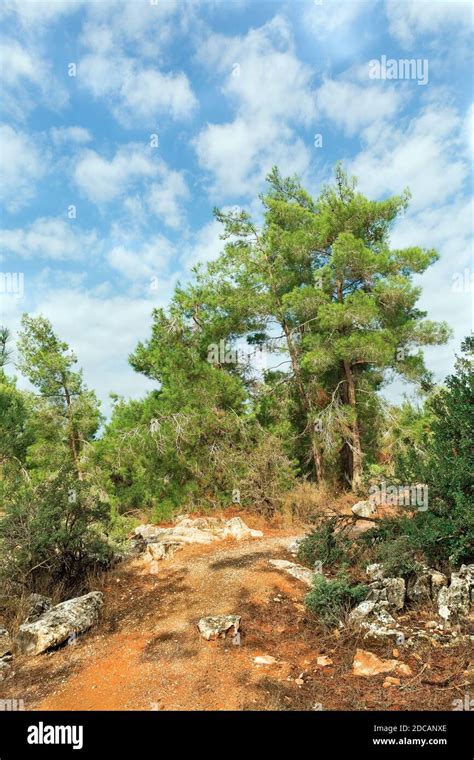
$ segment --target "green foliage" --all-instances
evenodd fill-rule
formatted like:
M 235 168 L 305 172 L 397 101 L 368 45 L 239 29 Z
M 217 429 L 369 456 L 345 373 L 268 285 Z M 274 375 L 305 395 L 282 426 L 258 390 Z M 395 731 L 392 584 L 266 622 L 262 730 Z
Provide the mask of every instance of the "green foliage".
M 35 431 L 35 446 L 29 450 L 30 464 L 41 471 L 43 462 L 47 462 L 47 470 L 61 465 L 65 455 L 70 459 L 79 478 L 83 468 L 84 446 L 93 440 L 101 421 L 98 401 L 94 393 L 85 387 L 82 377 L 82 371 L 72 371 L 77 359 L 66 344 L 55 335 L 51 323 L 43 317 L 30 317 L 25 314 L 22 319 L 22 329 L 19 335 L 18 346 L 19 358 L 17 366 L 20 370 L 40 392 L 34 411 L 33 420 Z
M 344 535 L 344 532 L 335 532 L 339 522 L 337 518 L 329 518 L 321 522 L 315 530 L 305 536 L 299 547 L 298 554 L 299 560 L 312 567 L 318 562 L 322 563 L 323 567 L 331 567 L 338 563 L 347 561 L 349 556 L 349 551 L 351 544 L 350 540 Z
M 395 475 L 400 483 L 422 483 L 428 485 L 428 509 L 416 511 L 413 515 L 382 520 L 378 525 L 360 537 L 359 542 L 370 547 L 373 560 L 384 562 L 387 574 L 408 576 L 423 563 L 443 569 L 474 561 L 473 457 L 472 442 L 474 435 L 474 374 L 472 364 L 473 341 L 470 337 L 462 345 L 463 356 L 457 359 L 455 374 L 448 377 L 444 387 L 433 390 L 424 408 L 414 408 L 406 402 L 397 412 L 393 433 L 396 439 L 395 454 Z
M 314 579 L 312 588 L 305 598 L 306 607 L 326 626 L 336 626 L 350 610 L 365 599 L 369 590 L 367 586 L 361 584 L 353 585 L 346 573 L 341 573 L 334 579 L 326 579 L 323 575 L 317 574 Z
M 49 590 L 59 583 L 66 591 L 83 589 L 87 571 L 107 566 L 112 558 L 112 550 L 103 534 L 104 526 L 108 523 L 109 506 L 96 488 L 83 481 L 78 481 L 73 471 L 66 467 L 49 479 L 35 485 L 20 475 L 10 483 L 6 494 L 4 512 L 0 520 L 0 576 L 2 583 L 15 590 Z

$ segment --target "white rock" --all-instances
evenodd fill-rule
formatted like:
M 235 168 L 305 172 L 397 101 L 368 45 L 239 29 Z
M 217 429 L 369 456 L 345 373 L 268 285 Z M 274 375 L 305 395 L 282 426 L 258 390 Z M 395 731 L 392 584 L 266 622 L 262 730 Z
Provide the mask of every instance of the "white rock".
M 12 651 L 13 643 L 9 633 L 5 628 L 0 628 L 0 658 Z
M 34 622 L 52 607 L 52 599 L 39 594 L 33 593 L 28 598 L 27 602 L 28 602 L 27 616 L 23 623 L 29 623 Z
M 239 516 L 226 521 L 219 518 L 208 517 L 194 518 L 183 517 L 177 524 L 169 528 L 160 528 L 156 526 L 143 525 L 136 528 L 134 540 L 138 545 L 139 551 L 147 551 L 147 545 L 153 545 L 153 549 L 149 551 L 155 559 L 162 559 L 171 552 L 176 551 L 179 544 L 207 544 L 230 537 L 239 540 L 246 538 L 259 538 L 263 536 L 263 532 L 250 529 Z M 162 543 L 174 548 L 161 550 L 158 545 Z
M 438 599 L 440 592 L 442 588 L 447 586 L 448 582 L 446 576 L 442 573 L 438 571 L 434 570 L 429 570 L 431 577 L 431 592 L 432 600 L 436 603 Z
M 438 595 L 438 612 L 441 617 L 446 620 L 452 618 L 465 617 L 469 614 L 470 598 L 470 579 L 465 570 L 466 566 L 461 566 L 460 571 L 451 575 L 451 581 L 449 586 L 441 588 Z
M 378 602 L 387 602 L 389 606 L 399 610 L 403 609 L 405 601 L 405 582 L 403 578 L 385 578 L 380 581 L 376 581 L 370 585 L 370 590 L 367 599 Z
M 368 501 L 360 501 L 354 505 L 351 509 L 352 513 L 357 516 L 363 518 L 367 518 L 372 516 L 376 511 L 376 506 Z
M 262 655 L 264 656 L 258 656 L 254 658 L 254 664 L 259 665 L 272 665 L 277 663 L 277 661 L 275 657 L 267 655 Z
M 366 569 L 366 573 L 370 580 L 374 581 L 378 580 L 382 580 L 384 576 L 384 568 L 382 564 L 378 563 L 367 565 Z
M 365 600 L 358 605 L 349 613 L 348 620 L 349 624 L 354 627 L 359 628 L 361 623 L 372 613 L 376 606 L 376 601 Z
M 103 594 L 99 592 L 91 592 L 85 595 L 68 600 L 57 605 L 43 615 L 35 622 L 21 625 L 14 642 L 16 651 L 21 654 L 35 655 L 64 642 L 72 635 L 80 634 L 87 630 L 98 621 L 100 612 L 103 605 Z
M 165 542 L 161 542 L 152 543 L 148 544 L 146 550 L 153 560 L 158 560 L 168 558 L 174 555 L 178 551 L 183 548 L 183 544 L 177 543 Z
M 203 638 L 207 640 L 221 638 L 225 638 L 228 633 L 232 638 L 239 632 L 241 617 L 237 615 L 219 615 L 217 616 L 210 616 L 201 618 L 198 623 L 198 628 Z
M 305 536 L 295 538 L 291 539 L 288 545 L 287 549 L 289 553 L 295 556 L 298 554 L 299 549 L 301 545 L 304 540 Z
M 309 586 L 312 585 L 314 577 L 314 572 L 308 568 L 286 560 L 270 559 L 270 564 L 278 570 L 282 570 Z
M 243 521 L 239 516 L 234 518 L 230 519 L 225 523 L 224 534 L 225 537 L 230 536 L 238 540 L 246 538 L 263 536 L 263 532 L 251 530 Z

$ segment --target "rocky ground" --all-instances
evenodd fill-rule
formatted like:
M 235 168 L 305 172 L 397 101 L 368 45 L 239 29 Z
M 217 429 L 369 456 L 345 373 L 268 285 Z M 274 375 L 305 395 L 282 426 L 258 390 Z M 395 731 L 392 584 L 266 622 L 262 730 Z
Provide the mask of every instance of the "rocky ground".
M 163 553 L 164 559 L 155 560 L 156 547 L 148 551 L 148 543 L 157 544 L 156 535 L 139 536 L 140 552 L 105 576 L 98 590 L 105 594 L 100 622 L 81 635 L 69 637 L 63 645 L 35 656 L 15 655 L 0 686 L 0 699 L 22 699 L 26 710 L 400 710 L 453 710 L 470 696 L 472 676 L 471 653 L 472 645 L 466 637 L 449 637 L 449 646 L 432 634 L 409 641 L 387 637 L 365 639 L 366 629 L 325 630 L 308 614 L 303 603 L 308 579 L 288 564 L 296 561 L 288 550 L 292 537 L 288 531 L 265 529 L 264 535 L 246 533 L 237 540 L 235 525 L 229 530 L 220 527 L 210 543 L 190 543 L 167 534 L 166 542 L 181 545 Z M 403 627 L 429 631 L 435 611 L 425 604 L 424 609 L 406 609 L 401 616 Z M 234 615 L 225 638 L 208 639 L 210 621 L 198 628 L 201 618 Z

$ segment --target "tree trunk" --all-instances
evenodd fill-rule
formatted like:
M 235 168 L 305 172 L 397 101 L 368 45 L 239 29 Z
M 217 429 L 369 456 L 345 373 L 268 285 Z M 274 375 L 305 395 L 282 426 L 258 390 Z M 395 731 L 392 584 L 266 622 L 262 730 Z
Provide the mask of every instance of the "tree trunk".
M 302 406 L 306 413 L 306 417 L 307 425 L 310 430 L 311 452 L 315 470 L 317 482 L 321 482 L 323 478 L 323 466 L 321 453 L 318 446 L 313 424 L 315 424 L 313 406 L 311 400 L 307 394 L 301 374 L 301 370 L 296 349 L 291 336 L 291 332 L 285 317 L 283 305 L 274 283 L 273 273 L 270 260 L 264 250 L 261 250 L 267 264 L 270 286 L 277 305 L 277 309 L 279 322 L 284 332 L 293 371 L 295 377 Z
M 347 402 L 353 410 L 354 414 L 354 419 L 351 425 L 351 444 L 348 455 L 349 474 L 352 490 L 357 490 L 361 484 L 362 474 L 362 452 L 360 434 L 356 405 L 356 396 L 354 376 L 349 362 L 344 360 L 343 365 L 346 378 L 347 398 Z
M 298 390 L 303 407 L 306 412 L 307 425 L 310 427 L 310 431 L 311 450 L 317 481 L 321 482 L 323 478 L 323 472 L 322 457 L 318 445 L 314 429 L 315 422 L 313 409 L 311 401 L 306 392 L 296 351 L 289 328 L 285 320 L 282 317 L 282 325 L 285 335 L 293 371 L 296 379 Z
M 69 422 L 69 444 L 75 469 L 79 480 L 82 480 L 82 474 L 79 465 L 79 443 L 75 431 L 72 417 L 71 406 L 71 399 L 67 385 L 64 383 L 63 387 L 65 395 L 67 411 L 67 415 Z

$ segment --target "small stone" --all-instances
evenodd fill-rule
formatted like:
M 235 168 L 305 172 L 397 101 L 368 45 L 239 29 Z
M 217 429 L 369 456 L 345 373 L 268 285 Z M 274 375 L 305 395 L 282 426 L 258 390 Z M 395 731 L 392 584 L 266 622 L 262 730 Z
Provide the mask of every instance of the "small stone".
M 395 647 L 392 651 L 392 655 L 394 658 L 398 658 L 399 656 L 399 650 L 396 648 Z
M 412 674 L 410 667 L 396 660 L 383 660 L 373 653 L 365 650 L 357 649 L 353 663 L 353 675 L 368 677 L 384 673 L 396 672 L 399 676 L 408 676 Z
M 329 666 L 333 664 L 333 660 L 329 657 L 327 656 L 318 656 L 317 659 L 317 665 L 321 667 L 325 667 Z
M 383 684 L 383 688 L 389 688 L 392 686 L 399 686 L 401 683 L 400 679 L 395 677 L 389 676 L 387 676 L 384 681 Z
M 353 514 L 359 517 L 366 518 L 371 517 L 376 511 L 376 506 L 368 501 L 361 501 L 352 506 L 351 510 Z
M 254 658 L 254 664 L 259 665 L 264 665 L 264 666 L 276 664 L 277 662 L 276 658 L 272 656 L 266 655 L 261 655 L 263 656 L 258 656 Z
M 235 615 L 219 615 L 217 616 L 210 616 L 201 618 L 198 623 L 198 628 L 203 638 L 209 641 L 218 638 L 225 638 L 228 633 L 231 637 L 235 637 L 240 627 L 241 616 Z

